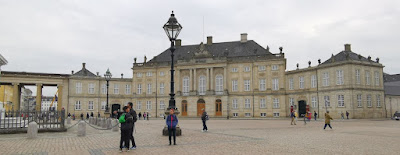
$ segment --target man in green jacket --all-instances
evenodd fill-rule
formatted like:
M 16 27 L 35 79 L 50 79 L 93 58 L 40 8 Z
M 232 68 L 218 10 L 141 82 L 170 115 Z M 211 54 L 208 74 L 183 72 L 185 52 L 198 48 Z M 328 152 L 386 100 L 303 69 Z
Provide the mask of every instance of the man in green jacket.
M 333 120 L 331 116 L 330 117 L 329 112 L 328 110 L 325 114 L 325 122 L 324 131 L 327 125 L 332 129 L 331 125 L 330 124 L 330 120 Z

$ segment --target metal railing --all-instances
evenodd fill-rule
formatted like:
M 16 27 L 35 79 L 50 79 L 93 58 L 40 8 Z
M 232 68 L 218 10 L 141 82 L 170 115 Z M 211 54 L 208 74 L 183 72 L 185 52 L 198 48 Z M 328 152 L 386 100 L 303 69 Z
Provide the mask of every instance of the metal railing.
M 63 129 L 65 128 L 64 123 L 65 117 L 65 110 L 57 111 L 26 111 L 18 110 L 16 111 L 12 110 L 8 111 L 4 111 L 0 110 L 0 133 L 8 133 L 13 131 L 14 130 L 26 130 L 28 127 L 29 123 L 33 122 L 33 121 L 37 123 L 38 127 L 39 130 L 54 129 Z

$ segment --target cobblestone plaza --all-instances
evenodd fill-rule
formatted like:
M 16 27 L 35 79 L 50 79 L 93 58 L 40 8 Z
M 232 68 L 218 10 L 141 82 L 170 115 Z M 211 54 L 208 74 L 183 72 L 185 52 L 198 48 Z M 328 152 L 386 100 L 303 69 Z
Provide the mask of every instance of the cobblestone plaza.
M 333 130 L 329 129 L 323 130 L 324 120 L 312 121 L 306 125 L 301 121 L 297 121 L 297 125 L 290 125 L 290 119 L 268 120 L 210 120 L 208 123 L 209 132 L 201 132 L 202 125 L 200 120 L 188 120 L 180 119 L 180 125 L 183 131 L 183 135 L 177 138 L 177 146 L 168 146 L 168 137 L 161 136 L 161 130 L 164 124 L 164 120 L 153 120 L 147 121 L 139 120 L 136 125 L 135 140 L 138 148 L 129 152 L 118 153 L 118 149 L 120 137 L 120 133 L 107 130 L 97 130 L 87 126 L 87 135 L 84 137 L 77 137 L 77 127 L 71 128 L 68 132 L 54 133 L 39 133 L 38 138 L 34 139 L 27 139 L 25 134 L 16 134 L 0 135 L 0 154 L 307 154 L 395 154 L 400 152 L 400 147 L 398 147 L 400 140 L 399 130 L 400 126 L 400 122 L 389 120 L 334 120 L 332 123 Z M 77 123 L 74 120 L 72 124 Z

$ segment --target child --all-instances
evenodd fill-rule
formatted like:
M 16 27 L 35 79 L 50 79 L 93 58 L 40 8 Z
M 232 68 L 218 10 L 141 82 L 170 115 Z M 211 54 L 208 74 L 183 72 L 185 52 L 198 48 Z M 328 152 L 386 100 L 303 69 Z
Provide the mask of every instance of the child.
M 131 135 L 130 136 L 131 132 L 130 133 L 132 126 L 133 128 L 133 118 L 129 113 L 129 108 L 126 106 L 124 106 L 123 109 L 124 112 L 119 119 L 119 121 L 121 124 L 121 131 L 120 148 L 120 152 L 122 152 L 123 144 L 124 142 L 124 146 L 127 150 L 128 153 L 129 149 L 129 142 Z

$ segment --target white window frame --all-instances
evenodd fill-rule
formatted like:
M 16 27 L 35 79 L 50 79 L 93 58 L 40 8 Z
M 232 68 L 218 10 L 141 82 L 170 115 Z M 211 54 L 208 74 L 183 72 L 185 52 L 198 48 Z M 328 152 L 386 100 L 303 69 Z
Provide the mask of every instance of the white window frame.
M 232 108 L 234 109 L 238 109 L 238 99 L 232 99 Z
M 238 113 L 233 113 L 233 117 L 238 117 Z
M 244 108 L 245 106 L 245 109 L 250 109 L 251 107 L 251 103 L 250 105 L 251 101 L 249 98 L 246 98 L 245 101 L 244 106 L 245 104 Z
M 324 96 L 324 102 L 326 107 L 330 107 L 331 106 L 330 103 L 330 96 Z
M 379 86 L 380 84 L 379 72 L 377 71 L 374 72 L 375 78 L 375 86 Z
M 137 77 L 139 78 L 143 76 L 142 73 L 138 72 L 137 74 L 136 72 Z
M 294 98 L 289 97 L 289 106 L 295 106 Z
M 149 70 L 146 74 L 147 77 L 152 77 L 152 72 L 150 71 Z
M 93 101 L 89 101 L 88 104 L 88 110 L 94 110 L 94 102 Z
M 159 110 L 160 109 L 165 109 L 165 104 L 164 100 L 160 100 Z
M 162 76 L 166 75 L 165 74 L 164 71 L 160 71 L 159 75 Z
M 250 89 L 250 80 L 244 80 L 244 91 L 250 91 L 251 87 Z
M 379 93 L 377 96 L 376 94 L 376 97 L 377 107 L 381 107 L 381 101 Z
M 82 110 L 81 107 L 81 102 L 80 101 L 76 101 L 75 106 L 75 110 Z
M 245 113 L 245 117 L 251 117 L 251 113 Z
M 260 117 L 266 117 L 266 113 L 260 113 Z
M 250 72 L 250 67 L 249 66 L 245 66 L 244 68 L 244 72 Z
M 357 94 L 357 103 L 358 107 L 362 107 L 362 94 Z
M 336 85 L 343 85 L 344 83 L 344 77 L 343 70 L 337 70 L 336 73 L 337 78 L 336 83 Z
M 260 108 L 264 109 L 267 108 L 266 105 L 266 99 L 265 98 L 261 98 L 260 101 Z
M 278 112 L 274 112 L 273 115 L 273 117 L 280 117 L 280 113 Z
M 279 90 L 279 79 L 278 78 L 274 78 L 273 80 L 272 78 L 272 90 Z
M 259 84 L 259 90 L 262 91 L 266 91 L 266 79 L 265 78 L 258 80 L 260 81 Z
M 304 76 L 300 76 L 299 79 L 299 89 L 304 89 Z
M 215 82 L 216 80 L 215 86 L 215 90 L 217 95 L 222 95 L 223 93 L 223 75 L 218 75 L 214 78 L 216 79 Z
M 198 90 L 199 95 L 206 95 L 206 76 L 202 75 L 199 77 L 199 81 Z
M 95 87 L 94 83 L 89 83 L 88 86 L 88 93 L 90 94 L 94 94 L 94 88 L 95 90 L 94 86 Z
M 159 90 L 159 94 L 163 95 L 165 91 L 165 85 L 162 81 L 160 84 Z
M 125 94 L 129 95 L 130 93 L 131 95 L 131 85 L 130 84 L 126 84 L 125 87 Z
M 106 105 L 106 101 L 102 101 L 101 104 L 101 110 L 105 110 Z
M 262 66 L 258 66 L 258 70 L 261 71 L 265 71 L 266 70 L 266 66 L 264 65 L 260 65 Z
M 311 88 L 316 88 L 317 86 L 317 84 L 316 75 L 312 75 L 311 78 Z
M 149 101 L 146 101 L 146 110 L 151 110 L 152 106 L 151 103 L 153 102 Z
M 338 102 L 338 107 L 345 107 L 345 104 L 344 95 L 338 95 L 338 100 L 337 104 Z
M 107 92 L 107 88 L 106 84 L 102 84 L 101 88 L 102 92 L 102 94 L 106 94 L 107 93 L 106 90 Z
M 279 102 L 279 98 L 273 98 L 273 108 L 276 109 L 280 108 Z
M 189 81 L 190 83 L 189 78 L 190 77 L 186 76 L 184 77 L 183 78 L 183 82 L 182 86 L 183 94 L 184 96 L 188 96 L 189 94 Z
M 323 86 L 329 86 L 329 73 L 328 72 L 324 72 L 323 75 Z
M 119 84 L 114 84 L 114 94 L 119 94 Z
M 370 85 L 370 72 L 369 71 L 365 71 L 366 85 Z
M 237 67 L 233 67 L 235 68 L 232 68 L 231 72 L 238 72 L 238 68 Z
M 142 94 L 142 84 L 138 84 L 137 87 L 137 94 Z
M 136 106 L 136 110 L 141 110 L 142 105 L 141 102 L 142 101 L 137 101 Z
M 371 94 L 368 94 L 367 97 L 367 107 L 372 107 L 372 98 Z
M 81 82 L 77 82 L 76 85 L 76 94 L 81 94 L 82 92 L 82 83 Z
M 149 83 L 147 85 L 147 94 L 152 94 L 152 85 L 153 84 Z
M 237 92 L 238 90 L 238 80 L 232 80 L 232 90 L 233 92 Z
M 294 79 L 293 78 L 289 78 L 289 90 L 294 90 Z
M 279 69 L 279 66 L 277 65 L 272 65 L 271 68 L 274 72 L 275 71 Z
M 312 105 L 313 108 L 317 108 L 318 105 L 317 98 L 316 96 L 312 96 L 312 101 L 311 99 Z
M 360 71 L 361 70 L 357 69 L 355 71 L 356 80 L 356 84 L 361 84 Z

